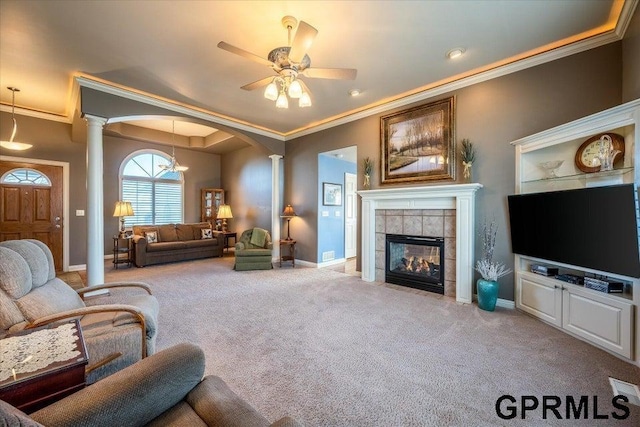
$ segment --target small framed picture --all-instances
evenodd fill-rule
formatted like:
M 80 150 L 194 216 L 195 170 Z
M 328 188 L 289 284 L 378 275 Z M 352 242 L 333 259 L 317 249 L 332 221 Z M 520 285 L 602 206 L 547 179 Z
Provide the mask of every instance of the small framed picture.
M 323 205 L 328 206 L 342 206 L 342 185 L 338 184 L 323 182 Z

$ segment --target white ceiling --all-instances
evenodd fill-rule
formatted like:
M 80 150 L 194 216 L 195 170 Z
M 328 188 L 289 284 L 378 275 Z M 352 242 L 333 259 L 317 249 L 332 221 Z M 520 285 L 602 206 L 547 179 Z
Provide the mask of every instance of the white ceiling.
M 283 139 L 346 120 L 351 116 L 412 100 L 444 84 L 524 63 L 531 65 L 619 39 L 638 1 L 609 0 L 369 1 L 42 1 L 2 0 L 0 6 L 0 98 L 4 112 L 10 110 L 11 93 L 6 86 L 19 87 L 16 102 L 19 114 L 45 114 L 60 120 L 70 120 L 76 101 L 72 95 L 77 74 L 199 109 Z M 284 15 L 291 15 L 314 26 L 320 32 L 308 51 L 312 67 L 359 69 L 355 81 L 327 80 L 304 78 L 312 93 L 313 107 L 301 109 L 293 102 L 288 110 L 275 109 L 275 103 L 264 98 L 261 89 L 249 92 L 239 87 L 274 73 L 269 68 L 215 47 L 221 40 L 265 58 L 272 48 L 287 45 L 287 33 L 280 23 Z M 187 136 L 204 136 L 209 131 L 176 125 L 176 131 Z M 447 50 L 462 46 L 466 54 L 455 60 L 446 59 Z M 363 94 L 352 98 L 347 93 L 358 88 Z M 2 128 L 2 136 L 11 130 Z

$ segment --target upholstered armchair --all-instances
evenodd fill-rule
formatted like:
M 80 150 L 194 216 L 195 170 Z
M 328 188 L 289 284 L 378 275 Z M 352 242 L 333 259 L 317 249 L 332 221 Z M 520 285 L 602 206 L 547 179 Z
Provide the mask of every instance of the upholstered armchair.
M 4 414 L 6 424 L 10 426 L 43 426 L 51 427 L 148 426 L 154 427 L 189 426 L 264 427 L 301 427 L 299 423 L 288 416 L 271 423 L 229 388 L 221 378 L 214 376 L 203 377 L 205 366 L 205 358 L 201 349 L 193 344 L 182 343 L 159 352 L 103 380 L 33 413 L 28 416 L 0 400 L 0 423 Z
M 113 283 L 85 288 L 77 291 L 56 277 L 52 253 L 45 244 L 37 240 L 26 239 L 0 242 L 0 337 L 10 333 L 72 318 L 79 318 L 89 358 L 86 381 L 91 383 L 122 369 L 155 352 L 157 320 L 159 309 L 157 299 L 152 295 L 149 286 L 143 283 Z M 112 294 L 83 300 L 85 293 L 103 289 L 110 289 Z M 122 288 L 134 288 L 133 292 L 116 295 Z
M 235 246 L 235 264 L 234 269 L 238 271 L 272 269 L 272 252 L 273 246 L 271 241 L 271 237 L 268 231 L 257 227 L 252 229 L 246 230 L 242 233 Z

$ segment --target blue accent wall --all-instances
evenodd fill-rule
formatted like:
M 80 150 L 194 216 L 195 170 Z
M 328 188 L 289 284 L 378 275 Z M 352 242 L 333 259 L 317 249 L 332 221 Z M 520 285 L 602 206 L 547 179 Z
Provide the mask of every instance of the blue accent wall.
M 329 251 L 334 251 L 335 255 L 334 259 L 340 259 L 345 257 L 344 248 L 345 231 L 344 220 L 344 193 L 345 189 L 344 174 L 349 173 L 356 174 L 357 170 L 357 166 L 355 163 L 344 161 L 333 156 L 320 154 L 318 158 L 318 245 L 317 263 L 322 263 L 322 253 Z M 342 185 L 342 204 L 339 206 L 323 206 L 323 184 L 324 182 Z M 323 212 L 329 214 L 323 217 Z

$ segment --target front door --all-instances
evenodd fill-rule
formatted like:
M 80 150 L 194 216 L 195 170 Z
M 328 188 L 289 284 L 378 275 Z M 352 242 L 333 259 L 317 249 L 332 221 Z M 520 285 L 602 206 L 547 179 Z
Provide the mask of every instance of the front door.
M 56 271 L 62 271 L 63 267 L 63 168 L 59 166 L 44 165 L 24 162 L 18 162 L 0 161 L 0 241 L 19 239 L 36 239 L 41 241 L 49 247 L 53 255 Z

